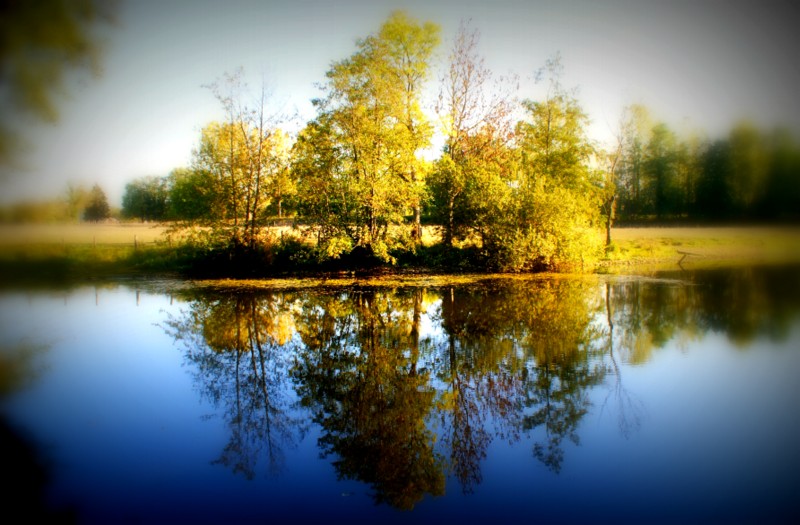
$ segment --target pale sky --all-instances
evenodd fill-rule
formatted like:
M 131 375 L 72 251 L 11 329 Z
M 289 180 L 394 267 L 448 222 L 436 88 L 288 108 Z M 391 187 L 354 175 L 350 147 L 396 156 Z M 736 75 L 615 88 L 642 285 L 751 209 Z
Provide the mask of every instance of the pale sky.
M 467 17 L 481 33 L 480 48 L 490 69 L 497 75 L 516 73 L 522 81 L 520 98 L 538 99 L 543 90 L 530 79 L 546 60 L 560 52 L 565 71 L 564 85 L 577 88 L 577 97 L 591 118 L 590 137 L 607 142 L 625 104 L 641 103 L 677 130 L 700 130 L 712 135 L 725 131 L 742 118 L 763 126 L 788 125 L 800 140 L 800 64 L 796 50 L 800 50 L 800 10 L 788 2 L 758 1 L 579 0 L 569 1 L 374 0 L 369 1 L 121 0 L 117 27 L 109 31 L 99 79 L 85 75 L 68 87 L 68 99 L 61 102 L 59 124 L 30 126 L 23 130 L 31 147 L 13 170 L 6 168 L 2 180 L 2 203 L 20 199 L 58 197 L 69 183 L 103 186 L 112 206 L 119 206 L 126 183 L 140 176 L 168 174 L 174 167 L 187 166 L 203 125 L 224 116 L 218 102 L 204 85 L 242 66 L 251 87 L 259 88 L 263 80 L 273 93 L 272 102 L 289 113 L 298 112 L 297 127 L 314 117 L 310 100 L 321 94 L 314 86 L 322 81 L 331 63 L 348 57 L 356 50 L 355 41 L 376 31 L 393 9 L 404 9 L 414 18 L 433 21 L 442 27 L 442 43 L 437 53 L 436 67 L 443 66 L 460 20 Z

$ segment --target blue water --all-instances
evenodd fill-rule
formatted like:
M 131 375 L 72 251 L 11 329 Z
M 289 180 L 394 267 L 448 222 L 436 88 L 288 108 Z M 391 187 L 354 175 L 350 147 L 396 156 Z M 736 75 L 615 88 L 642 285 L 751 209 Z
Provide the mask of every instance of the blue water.
M 56 522 L 73 518 L 77 523 L 459 522 L 536 523 L 791 523 L 800 519 L 800 301 L 798 272 L 765 268 L 633 277 L 494 279 L 456 285 L 250 291 L 198 288 L 172 283 L 109 283 L 58 291 L 5 291 L 0 294 L 0 362 L 12 378 L 0 401 L 4 425 L 32 456 L 5 454 L 7 479 L 18 479 L 39 464 L 47 476 L 31 486 L 20 482 L 4 508 L 37 506 L 37 513 Z

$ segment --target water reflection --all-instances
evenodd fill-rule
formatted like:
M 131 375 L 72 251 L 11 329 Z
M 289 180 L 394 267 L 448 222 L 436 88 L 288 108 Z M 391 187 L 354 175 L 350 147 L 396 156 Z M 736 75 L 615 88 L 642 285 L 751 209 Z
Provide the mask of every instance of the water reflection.
M 7 345 L 3 340 L 0 344 L 0 398 L 7 396 L 33 383 L 42 373 L 40 358 L 49 349 L 50 345 L 38 344 L 28 341 L 22 341 Z
M 526 282 L 497 282 L 487 285 L 443 290 L 439 316 L 445 344 L 439 346 L 441 368 L 439 376 L 447 386 L 442 395 L 453 400 L 443 411 L 442 417 L 448 421 L 452 465 L 465 490 L 481 480 L 477 460 L 484 458 L 486 445 L 492 439 L 483 422 L 490 418 L 495 428 L 495 435 L 511 441 L 519 440 L 521 435 L 536 435 L 532 454 L 554 471 L 559 472 L 563 458 L 562 442 L 565 438 L 577 444 L 579 440 L 575 430 L 588 408 L 586 389 L 601 382 L 605 374 L 605 365 L 597 359 L 596 341 L 601 334 L 593 325 L 592 320 L 596 305 L 592 300 L 595 283 L 577 280 L 538 280 Z
M 284 465 L 284 447 L 295 446 L 305 431 L 304 421 L 296 416 L 287 382 L 292 353 L 293 316 L 291 312 L 293 300 L 290 294 L 258 296 L 250 294 L 235 294 L 195 299 L 184 317 L 168 321 L 168 332 L 186 345 L 186 360 L 192 364 L 196 383 L 202 395 L 220 411 L 230 430 L 230 439 L 217 462 L 251 479 L 255 476 L 258 460 L 266 455 L 267 470 L 272 473 L 279 473 Z
M 755 337 L 785 338 L 797 313 L 800 273 L 793 269 L 748 269 L 668 275 L 658 279 L 496 279 L 456 286 L 277 291 L 193 292 L 185 314 L 170 321 L 168 331 L 183 343 L 200 391 L 224 414 L 231 437 L 217 462 L 252 478 L 261 459 L 265 457 L 268 471 L 279 472 L 283 466 L 283 451 L 298 444 L 312 424 L 319 430 L 318 446 L 322 456 L 329 459 L 340 479 L 358 480 L 370 487 L 374 501 L 409 510 L 427 496 L 444 495 L 447 479 L 457 482 L 464 493 L 474 492 L 483 480 L 482 467 L 494 441 L 525 443 L 538 463 L 557 475 L 565 465 L 570 448 L 581 444 L 581 425 L 592 411 L 615 413 L 621 435 L 629 437 L 640 429 L 648 409 L 623 381 L 624 366 L 644 364 L 667 342 L 697 339 L 708 331 L 723 332 L 744 349 Z M 604 396 L 591 395 L 606 388 Z
M 798 299 L 800 295 L 800 267 L 786 267 L 721 269 L 662 274 L 657 281 L 638 278 L 627 278 L 608 284 L 608 326 L 618 327 L 614 345 L 628 363 L 643 364 L 650 360 L 653 351 L 675 338 L 690 340 L 699 338 L 709 332 L 726 334 L 731 341 L 745 349 L 757 337 L 765 337 L 774 342 L 781 342 L 788 338 L 792 322 L 798 311 Z
M 33 438 L 14 426 L 8 421 L 5 413 L 0 412 L 0 448 L 3 454 L 3 472 L 6 482 L 0 501 L 4 512 L 11 517 L 24 515 L 33 521 L 57 523 L 71 523 L 77 521 L 73 508 L 52 508 L 46 502 L 47 489 L 53 475 L 52 466 L 42 457 Z M 50 345 L 23 341 L 12 344 L 1 341 L 0 346 L 0 402 L 32 384 L 42 375 L 41 358 L 50 349 Z
M 390 293 L 371 290 L 355 290 L 347 293 L 320 296 L 313 300 L 305 301 L 298 316 L 298 330 L 304 344 L 298 352 L 293 376 L 304 406 L 310 409 L 314 420 L 323 429 L 319 444 L 324 455 L 336 457 L 333 463 L 340 478 L 361 480 L 372 487 L 375 500 L 403 509 L 410 509 L 426 494 L 437 496 L 444 493 L 444 459 L 434 451 L 435 436 L 425 423 L 434 408 L 436 393 L 430 382 L 429 371 L 420 370 L 419 324 L 421 317 L 421 291 Z
M 618 427 L 623 437 L 628 438 L 639 429 L 646 411 L 643 404 L 634 393 L 629 392 L 623 383 L 622 370 L 616 354 L 614 331 L 615 322 L 614 317 L 613 300 L 615 288 L 610 282 L 605 282 L 605 319 L 607 334 L 606 338 L 607 344 L 607 355 L 610 366 L 610 372 L 613 376 L 613 381 L 601 409 L 605 410 L 613 401 L 617 417 Z

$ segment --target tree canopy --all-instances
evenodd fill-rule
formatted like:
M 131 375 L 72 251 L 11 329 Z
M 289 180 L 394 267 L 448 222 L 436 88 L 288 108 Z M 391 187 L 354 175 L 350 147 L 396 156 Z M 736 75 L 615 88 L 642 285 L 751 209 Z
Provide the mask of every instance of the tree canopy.
M 420 249 L 422 220 L 442 233 L 436 249 L 449 261 L 468 253 L 472 264 L 489 270 L 528 271 L 585 267 L 601 256 L 603 228 L 607 250 L 613 249 L 610 229 L 615 222 L 670 221 L 797 220 L 800 207 L 800 149 L 784 131 L 765 132 L 743 122 L 725 138 L 712 141 L 699 136 L 683 137 L 640 105 L 626 107 L 613 143 L 606 148 L 588 138 L 589 118 L 574 89 L 562 85 L 564 66 L 558 53 L 536 73 L 544 96 L 524 98 L 515 77 L 499 77 L 486 67 L 479 49 L 480 33 L 464 21 L 452 42 L 439 78 L 432 79 L 440 37 L 439 26 L 399 11 L 391 14 L 376 31 L 356 41 L 352 55 L 331 63 L 321 87 L 322 96 L 312 101 L 316 114 L 295 134 L 287 133 L 280 111 L 263 89 L 253 98 L 240 71 L 226 75 L 209 86 L 224 111 L 224 117 L 202 127 L 190 166 L 174 170 L 168 177 L 139 179 L 128 185 L 122 211 L 143 220 L 166 216 L 211 233 L 218 250 L 259 253 L 259 265 L 284 249 L 297 250 L 287 260 L 327 262 L 365 257 L 382 264 L 416 256 Z M 288 214 L 301 231 L 285 244 L 271 236 L 265 225 Z M 443 140 L 441 150 L 430 155 L 437 131 Z
M 314 101 L 318 115 L 301 134 L 294 152 L 294 168 L 298 179 L 299 193 L 308 198 L 300 206 L 305 218 L 320 227 L 320 241 L 327 254 L 334 257 L 355 247 L 366 248 L 379 257 L 387 259 L 390 237 L 400 234 L 394 228 L 403 225 L 408 214 L 414 214 L 412 235 L 419 237 L 420 211 L 424 193 L 423 181 L 425 165 L 418 154 L 431 143 L 432 127 L 419 107 L 422 83 L 427 76 L 431 55 L 439 40 L 439 27 L 431 23 L 420 23 L 398 11 L 390 16 L 378 32 L 358 42 L 356 54 L 334 64 L 327 74 L 326 97 Z
M 52 122 L 58 117 L 57 102 L 62 92 L 66 72 L 72 69 L 97 72 L 102 45 L 97 33 L 97 26 L 113 21 L 117 2 L 90 0 L 40 0 L 31 2 L 21 1 L 0 1 L 0 77 L 3 87 L 0 91 L 0 161 L 7 162 L 14 150 L 13 145 L 19 141 L 19 115 L 31 116 Z
M 111 216 L 110 208 L 105 193 L 99 185 L 95 184 L 92 188 L 88 196 L 88 200 L 84 212 L 84 219 L 88 221 L 98 222 L 102 220 L 107 219 Z

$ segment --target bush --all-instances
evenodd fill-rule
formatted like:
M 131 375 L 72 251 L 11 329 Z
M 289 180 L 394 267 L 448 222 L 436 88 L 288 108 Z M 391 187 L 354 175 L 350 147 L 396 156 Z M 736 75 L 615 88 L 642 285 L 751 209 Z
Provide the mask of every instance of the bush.
M 491 268 L 501 271 L 519 272 L 524 271 L 561 270 L 580 267 L 594 262 L 601 253 L 602 240 L 597 223 L 597 213 L 590 197 L 557 185 L 546 186 L 542 183 L 536 183 L 532 189 L 518 192 L 514 212 L 501 219 L 488 231 L 484 252 Z

